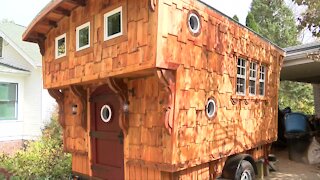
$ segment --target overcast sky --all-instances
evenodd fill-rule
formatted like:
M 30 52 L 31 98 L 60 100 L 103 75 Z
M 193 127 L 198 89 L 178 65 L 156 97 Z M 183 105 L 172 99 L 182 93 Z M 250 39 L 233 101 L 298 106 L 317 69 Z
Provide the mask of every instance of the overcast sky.
M 0 20 L 3 19 L 12 20 L 16 23 L 24 26 L 28 26 L 33 19 L 50 0 L 1 0 Z M 222 12 L 231 17 L 236 14 L 239 18 L 241 23 L 245 23 L 245 18 L 249 10 L 250 5 L 252 0 L 203 0 L 203 1 Z
M 3 19 L 11 20 L 18 24 L 25 26 L 28 26 L 35 17 L 51 0 L 1 0 L 0 21 Z M 229 16 L 232 17 L 235 15 L 239 16 L 240 23 L 245 24 L 245 20 L 251 4 L 252 0 L 201 0 L 210 5 L 216 9 Z M 315 41 L 311 36 L 311 34 L 307 32 L 305 36 L 302 40 L 305 43 Z M 293 6 L 291 0 L 285 0 L 289 6 Z M 295 15 L 299 14 L 299 9 L 292 8 L 295 9 Z

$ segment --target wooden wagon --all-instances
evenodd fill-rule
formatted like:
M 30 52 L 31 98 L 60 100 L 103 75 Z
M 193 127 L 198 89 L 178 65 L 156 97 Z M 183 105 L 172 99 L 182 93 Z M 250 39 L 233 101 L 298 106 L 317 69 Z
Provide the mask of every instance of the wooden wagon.
M 77 177 L 103 179 L 212 179 L 223 175 L 228 178 L 253 177 L 257 169 L 254 162 L 267 157 L 270 150 L 270 144 L 277 139 L 277 120 L 279 75 L 284 55 L 284 51 L 245 27 L 200 1 L 191 0 L 54 0 L 43 9 L 30 25 L 23 36 L 23 40 L 38 43 L 43 57 L 43 70 L 44 86 L 59 104 L 60 123 L 63 128 L 64 146 L 66 152 L 72 153 L 72 170 Z

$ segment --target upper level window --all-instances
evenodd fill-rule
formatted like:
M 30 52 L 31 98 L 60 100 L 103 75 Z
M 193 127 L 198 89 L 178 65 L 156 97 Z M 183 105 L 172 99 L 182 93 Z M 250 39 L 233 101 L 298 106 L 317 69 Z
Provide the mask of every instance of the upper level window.
M 266 71 L 266 67 L 263 65 L 261 65 L 260 68 L 259 84 L 259 95 L 264 96 L 265 94 L 265 85 Z
M 104 15 L 104 40 L 109 40 L 113 38 L 121 36 L 123 33 L 123 22 L 122 17 L 123 19 L 122 7 L 120 7 L 118 8 L 113 10 L 105 14 Z
M 14 83 L 8 83 L 0 82 L 0 120 L 16 120 L 17 118 L 17 106 L 18 102 L 17 97 L 18 93 L 17 92 L 18 88 L 18 84 Z
M 77 51 L 90 47 L 90 22 L 88 22 L 76 28 L 76 49 Z
M 61 35 L 55 39 L 55 55 L 56 59 L 66 56 L 66 34 L 63 34 Z
M 246 60 L 241 58 L 238 58 L 237 65 L 237 80 L 236 93 L 240 95 L 245 95 L 246 87 Z
M 249 80 L 249 94 L 252 95 L 256 95 L 256 87 L 257 71 L 257 64 L 255 62 L 251 62 L 250 65 L 250 71 L 249 75 L 250 73 Z

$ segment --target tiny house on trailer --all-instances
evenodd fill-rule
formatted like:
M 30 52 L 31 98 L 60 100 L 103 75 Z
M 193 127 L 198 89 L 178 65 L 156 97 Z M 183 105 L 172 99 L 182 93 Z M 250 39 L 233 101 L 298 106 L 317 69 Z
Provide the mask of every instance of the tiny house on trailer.
M 255 162 L 268 156 L 271 143 L 277 139 L 277 122 L 279 73 L 284 55 L 284 51 L 245 27 L 235 22 L 201 1 L 187 0 L 55 0 L 46 6 L 31 24 L 23 36 L 23 40 L 38 43 L 43 57 L 43 69 L 44 85 L 59 104 L 60 123 L 63 128 L 64 147 L 66 152 L 72 153 L 72 171 L 77 177 L 103 179 L 212 179 L 223 175 L 227 178 L 253 177 L 257 170 Z

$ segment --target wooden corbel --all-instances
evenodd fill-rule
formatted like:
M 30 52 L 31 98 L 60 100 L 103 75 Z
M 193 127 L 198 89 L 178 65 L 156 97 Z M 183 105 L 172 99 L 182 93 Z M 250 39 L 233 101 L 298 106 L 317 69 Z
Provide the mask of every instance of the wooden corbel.
M 107 84 L 110 89 L 120 97 L 120 101 L 122 106 L 122 108 L 120 108 L 120 112 L 119 125 L 122 130 L 124 135 L 126 136 L 128 133 L 128 129 L 129 125 L 128 116 L 129 115 L 128 110 L 128 106 L 129 102 L 128 97 L 128 90 L 127 85 L 122 81 L 124 80 L 112 78 L 108 78 L 107 80 Z
M 58 111 L 59 116 L 58 121 L 59 119 L 59 124 L 63 127 L 61 128 L 65 128 L 64 115 L 64 96 L 63 92 L 58 89 L 48 89 L 48 93 L 55 99 L 59 107 L 59 113 Z
M 84 130 L 87 131 L 87 94 L 85 90 L 84 90 L 82 86 L 71 85 L 70 88 L 70 89 L 74 96 L 75 96 L 80 100 L 82 108 L 81 120 L 81 124 Z
M 156 6 L 157 4 L 157 0 L 150 0 L 150 6 L 153 12 L 154 11 L 155 11 Z
M 40 39 L 37 41 L 40 51 L 41 55 L 44 56 L 45 54 L 45 40 L 44 39 Z
M 164 120 L 165 127 L 168 131 L 169 135 L 170 134 L 172 133 L 174 117 L 174 110 L 175 90 L 176 81 L 175 76 L 175 71 L 162 69 L 158 69 L 160 70 L 157 70 L 157 76 L 159 79 L 161 84 L 165 87 L 165 91 L 167 92 L 169 97 L 167 102 L 168 103 L 163 105 L 163 110 L 165 113 L 165 122 Z

